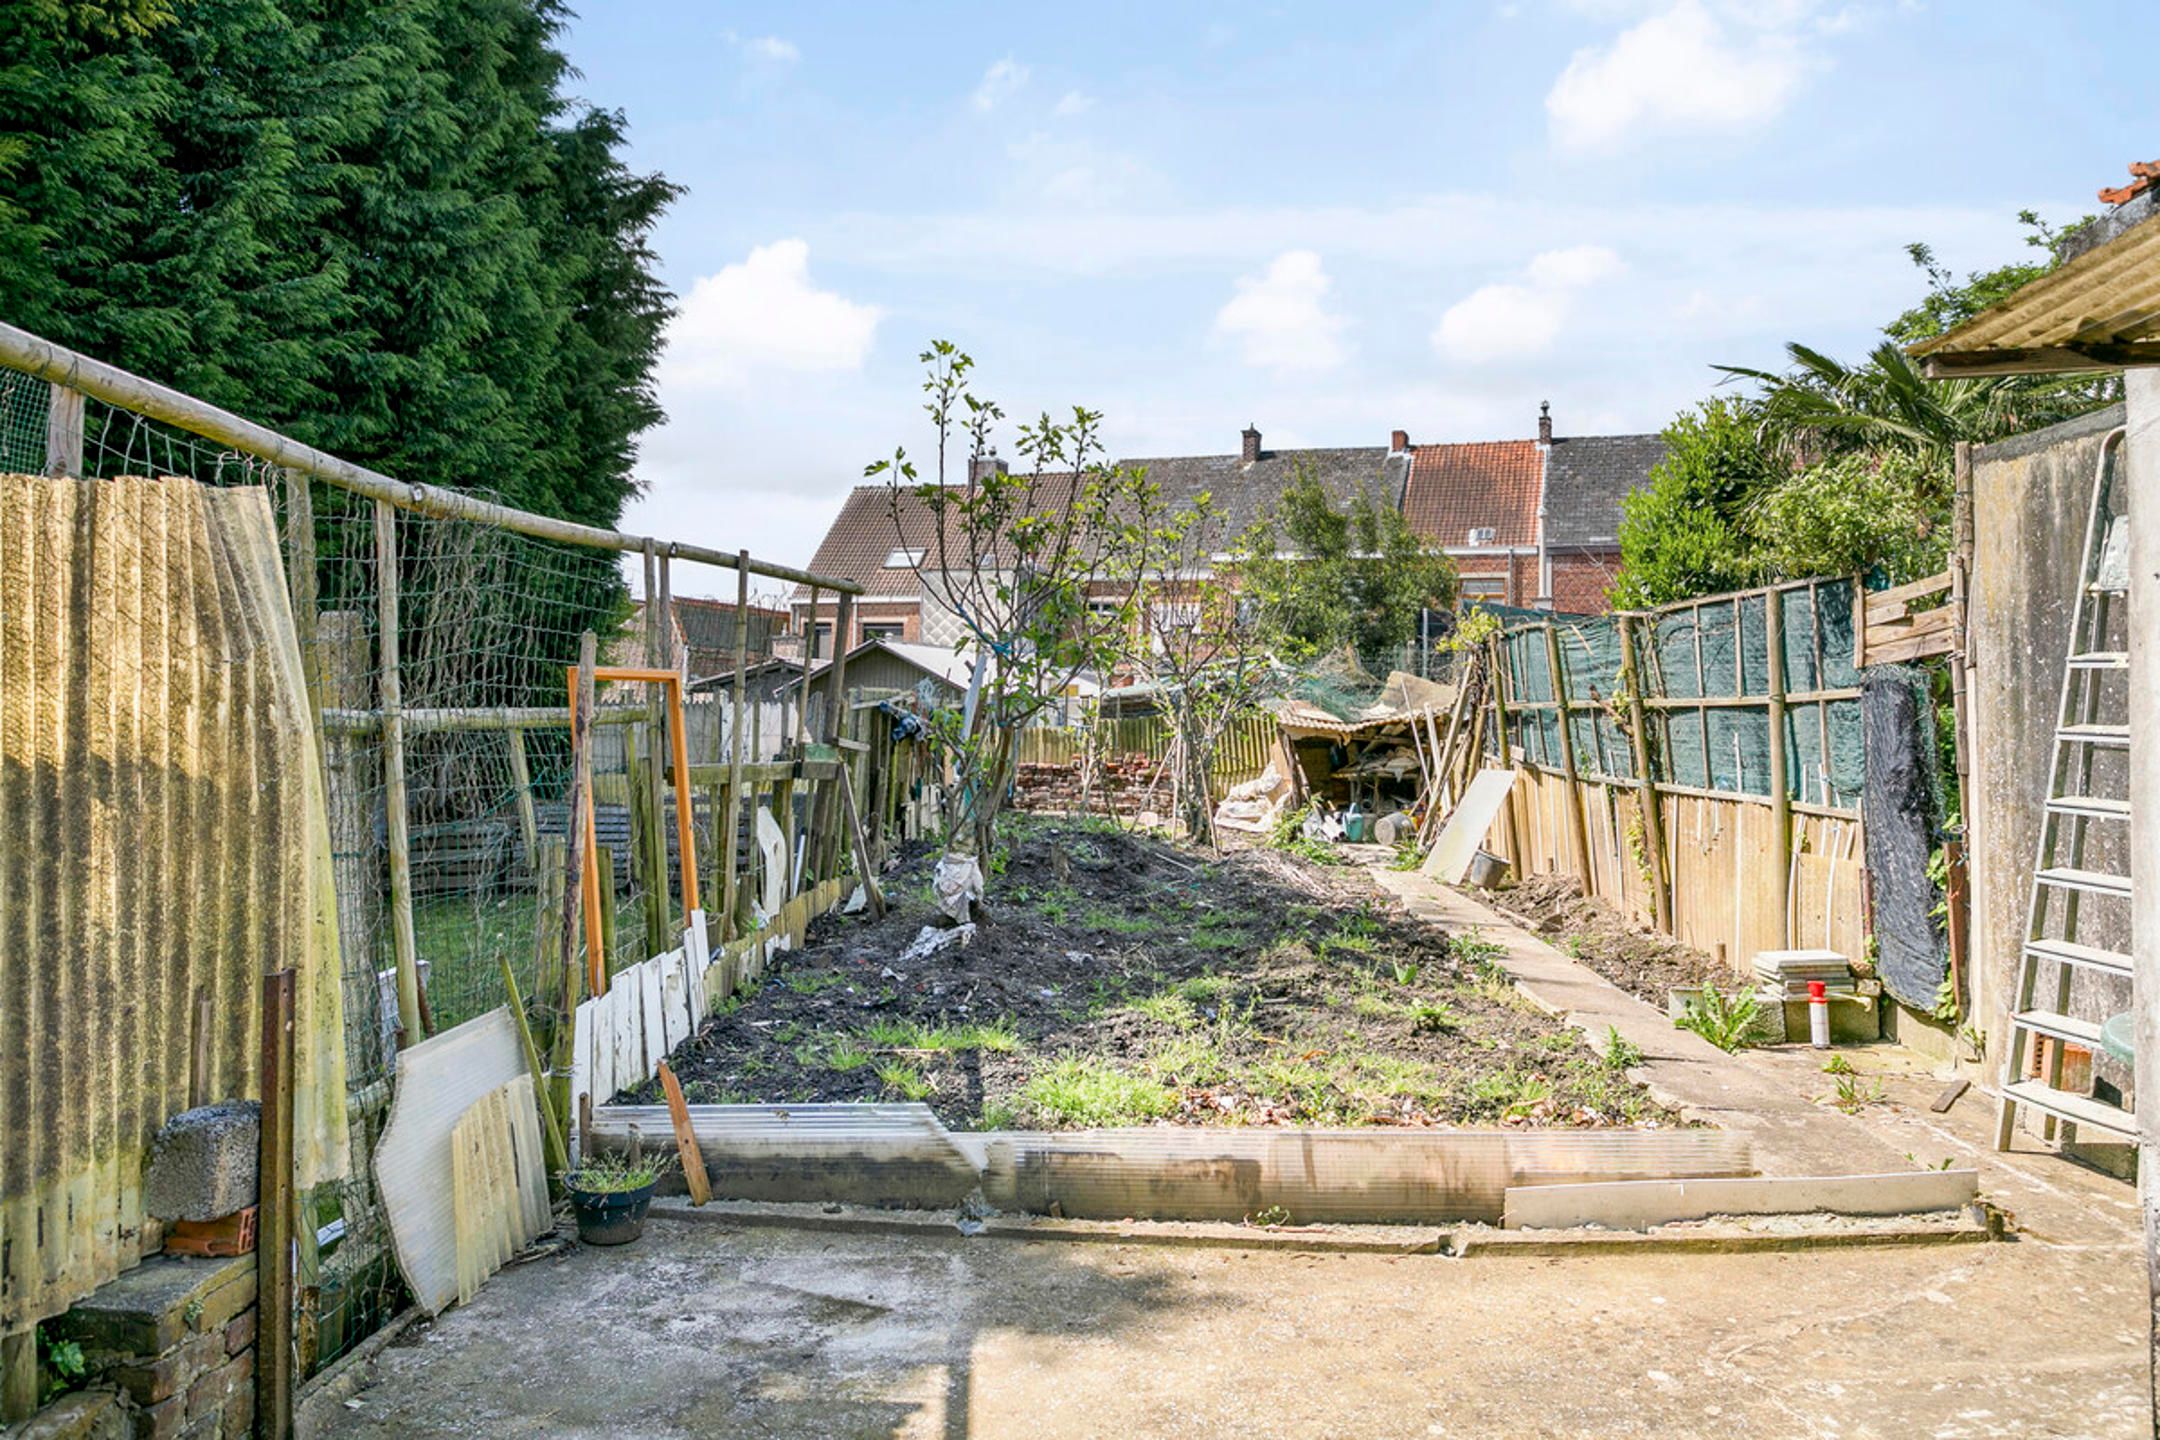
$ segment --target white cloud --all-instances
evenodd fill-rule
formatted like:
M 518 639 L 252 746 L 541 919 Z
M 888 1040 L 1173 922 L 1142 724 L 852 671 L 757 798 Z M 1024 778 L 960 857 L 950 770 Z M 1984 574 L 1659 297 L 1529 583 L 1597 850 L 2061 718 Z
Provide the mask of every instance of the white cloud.
M 1016 179 L 1019 202 L 1029 206 L 1095 211 L 1114 205 L 1126 205 L 1163 196 L 1169 189 L 1161 174 L 1134 155 L 1094 144 L 1086 139 L 1062 139 L 1038 130 L 1007 144 L 1006 154 L 1019 167 Z
M 750 39 L 743 42 L 743 49 L 758 58 L 781 63 L 791 63 L 800 59 L 800 52 L 797 46 L 784 38 L 769 35 Z
M 1095 98 L 1077 90 L 1067 91 L 1054 106 L 1054 113 L 1061 117 L 1070 117 L 1080 115 L 1091 109 L 1095 103 Z
M 1545 98 L 1551 138 L 1557 149 L 1579 153 L 1604 153 L 1655 136 L 1728 132 L 1761 124 L 1783 111 L 1816 63 L 1799 23 L 1807 7 L 1799 4 L 1736 13 L 1733 24 L 1700 0 L 1676 0 L 1622 31 L 1609 44 L 1578 49 Z
M 1462 362 L 1489 362 L 1527 358 L 1545 353 L 1559 337 L 1570 316 L 1579 291 L 1620 274 L 1626 268 L 1614 252 L 1602 246 L 1582 245 L 1537 254 L 1526 266 L 1522 282 L 1487 283 L 1445 311 L 1431 338 L 1434 348 L 1445 357 Z
M 1262 277 L 1241 277 L 1236 283 L 1237 293 L 1220 309 L 1215 322 L 1216 332 L 1239 341 L 1245 363 L 1280 373 L 1325 370 L 1342 364 L 1346 354 L 1338 337 L 1344 322 L 1324 305 L 1331 284 L 1318 253 L 1308 250 L 1291 250 L 1276 256 Z
M 695 281 L 669 328 L 662 383 L 689 386 L 732 386 L 766 369 L 817 372 L 860 370 L 873 343 L 882 310 L 815 287 L 808 274 L 808 244 L 799 238 L 754 248 L 746 259 Z
M 1031 72 L 1029 67 L 1009 55 L 990 65 L 973 93 L 972 102 L 975 109 L 987 113 L 1018 92 L 1027 82 Z

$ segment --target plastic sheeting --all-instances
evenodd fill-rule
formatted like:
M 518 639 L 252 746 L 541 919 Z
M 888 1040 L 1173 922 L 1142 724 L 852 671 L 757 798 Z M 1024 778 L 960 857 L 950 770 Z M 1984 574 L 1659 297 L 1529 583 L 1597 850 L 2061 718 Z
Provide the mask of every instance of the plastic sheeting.
M 343 1175 L 349 1163 L 337 933 L 321 769 L 270 505 L 260 488 L 207 489 L 185 479 L 96 481 L 0 476 L 0 913 L 0 1332 L 58 1313 L 142 1257 L 141 1171 L 150 1139 L 168 1116 L 186 1108 L 197 996 L 209 999 L 207 1090 L 213 1100 L 257 1095 L 261 975 L 288 966 L 297 972 L 295 1160 L 301 1186 Z
M 1873 903 L 1873 929 L 1878 943 L 1877 970 L 1887 992 L 1907 1005 L 1923 1011 L 1932 1010 L 1948 967 L 1947 942 L 1934 913 L 1938 891 L 1926 871 L 1935 843 L 1940 805 L 1934 752 L 1921 720 L 1928 702 L 1925 675 L 1900 665 L 1871 670 L 1865 682 L 1863 703 L 1868 759 L 1864 815 Z

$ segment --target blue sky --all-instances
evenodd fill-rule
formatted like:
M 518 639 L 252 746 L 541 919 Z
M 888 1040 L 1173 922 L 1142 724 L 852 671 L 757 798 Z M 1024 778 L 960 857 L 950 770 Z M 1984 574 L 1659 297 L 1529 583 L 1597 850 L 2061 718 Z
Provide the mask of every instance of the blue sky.
M 2160 43 L 2160 7 L 2147 3 L 1993 3 L 1983 0 L 1498 0 L 1475 4 L 711 5 L 682 0 L 591 1 L 563 38 L 584 99 L 628 113 L 632 162 L 688 187 L 655 236 L 664 278 L 682 299 L 660 380 L 669 423 L 646 438 L 628 527 L 802 564 L 868 460 L 928 443 L 915 356 L 932 337 L 952 338 L 977 358 L 979 388 L 1017 416 L 1079 403 L 1102 410 L 1112 455 L 1230 452 L 1248 420 L 1275 446 L 1381 444 L 1395 427 L 1422 441 L 1526 437 L 1545 398 L 1562 434 L 1652 430 L 1713 387 L 1712 363 L 1774 364 L 1786 338 L 1853 355 L 1923 288 L 1902 247 L 1924 239 L 1959 271 L 2017 258 L 2020 207 L 2060 220 L 2097 209 L 2092 192 L 2155 153 L 2154 113 L 2136 59 Z M 684 593 L 732 591 L 725 576 L 690 573 Z

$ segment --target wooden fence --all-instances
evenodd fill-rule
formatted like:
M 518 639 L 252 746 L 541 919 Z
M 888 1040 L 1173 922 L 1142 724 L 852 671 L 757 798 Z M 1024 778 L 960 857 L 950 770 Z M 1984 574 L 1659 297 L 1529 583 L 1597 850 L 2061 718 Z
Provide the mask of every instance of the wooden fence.
M 1518 771 L 1514 787 L 1485 842 L 1521 876 L 1572 874 L 1591 896 L 1747 972 L 1758 950 L 1821 946 L 1858 959 L 1866 953 L 1865 848 L 1855 780 L 1858 692 L 1850 587 L 1843 581 L 1810 581 L 1694 601 L 1651 613 L 1589 619 L 1556 617 L 1510 626 L 1494 646 L 1496 748 Z
M 1218 795 L 1237 784 L 1259 777 L 1273 758 L 1279 729 L 1273 716 L 1258 710 L 1233 722 L 1216 745 L 1211 778 Z M 1099 753 L 1105 756 L 1136 756 L 1159 761 L 1166 757 L 1172 738 L 1171 728 L 1160 715 L 1100 721 L 1094 731 Z M 1016 754 L 1022 764 L 1070 765 L 1084 754 L 1089 738 L 1086 730 L 1055 727 L 1032 727 L 1021 732 Z

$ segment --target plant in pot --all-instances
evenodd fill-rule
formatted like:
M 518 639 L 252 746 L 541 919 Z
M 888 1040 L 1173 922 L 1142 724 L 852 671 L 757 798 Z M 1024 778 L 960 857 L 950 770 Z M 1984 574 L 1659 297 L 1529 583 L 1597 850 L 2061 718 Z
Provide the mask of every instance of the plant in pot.
M 666 1169 L 665 1161 L 633 1155 L 593 1155 L 566 1176 L 566 1186 L 581 1240 L 591 1245 L 614 1245 L 628 1243 L 638 1238 L 657 1182 Z

